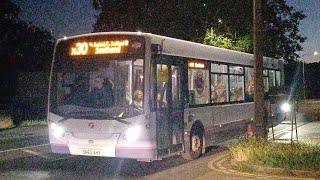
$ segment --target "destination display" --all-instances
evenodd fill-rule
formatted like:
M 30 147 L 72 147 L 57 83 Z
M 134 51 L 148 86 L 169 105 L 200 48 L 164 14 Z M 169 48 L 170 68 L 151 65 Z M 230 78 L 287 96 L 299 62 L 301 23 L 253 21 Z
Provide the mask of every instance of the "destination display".
M 205 67 L 206 66 L 202 63 L 190 62 L 189 63 L 189 67 L 192 68 L 197 68 L 204 69 Z
M 82 56 L 93 55 L 112 54 L 116 54 L 127 53 L 129 47 L 130 41 L 126 39 L 122 40 L 103 41 L 99 41 L 85 42 L 87 41 L 81 42 L 77 42 L 73 44 L 71 44 L 70 49 L 70 55 L 73 56 Z

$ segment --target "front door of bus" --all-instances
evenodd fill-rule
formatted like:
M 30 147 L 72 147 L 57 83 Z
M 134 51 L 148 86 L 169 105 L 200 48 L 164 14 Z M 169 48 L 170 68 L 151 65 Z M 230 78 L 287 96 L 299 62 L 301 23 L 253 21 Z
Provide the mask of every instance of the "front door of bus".
M 186 72 L 183 61 L 179 61 L 171 59 L 170 60 L 162 58 L 157 60 L 156 67 L 155 75 L 156 79 L 155 96 L 156 101 L 155 105 L 157 120 L 157 136 L 158 156 L 164 156 L 173 153 L 181 151 L 183 147 L 183 114 L 185 102 L 185 95 L 184 86 L 188 86 L 184 79 L 188 76 L 183 74 L 187 73 Z

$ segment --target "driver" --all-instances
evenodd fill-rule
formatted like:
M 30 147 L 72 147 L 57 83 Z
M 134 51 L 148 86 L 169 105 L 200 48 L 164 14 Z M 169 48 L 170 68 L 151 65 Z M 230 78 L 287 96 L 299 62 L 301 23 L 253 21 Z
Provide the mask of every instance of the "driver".
M 108 107 L 112 105 L 113 103 L 113 95 L 112 86 L 107 78 L 106 79 L 101 76 L 97 76 L 94 80 L 94 87 L 92 91 L 94 104 L 99 107 Z

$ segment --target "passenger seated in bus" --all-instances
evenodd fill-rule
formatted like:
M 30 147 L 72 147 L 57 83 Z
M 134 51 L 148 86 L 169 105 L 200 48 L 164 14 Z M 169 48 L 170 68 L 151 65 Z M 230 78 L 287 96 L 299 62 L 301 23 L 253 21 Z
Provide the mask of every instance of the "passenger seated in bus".
M 248 101 L 253 101 L 254 91 L 254 79 L 252 78 L 248 83 L 246 88 L 245 91 L 245 100 Z
M 212 98 L 213 102 L 225 102 L 227 101 L 226 96 L 226 88 L 224 84 L 221 83 L 217 85 L 213 88 L 214 90 L 212 92 Z
M 101 76 L 97 76 L 94 80 L 94 86 L 92 91 L 91 92 L 94 105 L 94 106 L 99 107 L 108 107 L 112 106 L 114 101 L 113 96 L 113 92 L 112 85 L 108 79 Z
M 137 90 L 134 92 L 133 107 L 138 110 L 142 110 L 143 108 L 143 94 L 141 90 Z

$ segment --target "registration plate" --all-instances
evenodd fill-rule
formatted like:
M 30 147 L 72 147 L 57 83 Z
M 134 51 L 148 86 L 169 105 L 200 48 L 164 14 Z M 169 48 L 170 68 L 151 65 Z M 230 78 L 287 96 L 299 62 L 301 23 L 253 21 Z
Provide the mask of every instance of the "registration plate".
M 82 149 L 82 155 L 97 156 L 102 156 L 102 150 L 90 149 Z

